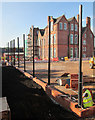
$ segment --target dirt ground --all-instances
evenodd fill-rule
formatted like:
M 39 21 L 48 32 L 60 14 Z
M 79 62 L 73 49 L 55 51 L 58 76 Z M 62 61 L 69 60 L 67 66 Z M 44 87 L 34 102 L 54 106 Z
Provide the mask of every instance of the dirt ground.
M 2 96 L 4 97 L 6 96 L 11 110 L 12 120 L 63 120 L 61 119 L 65 120 L 67 119 L 74 120 L 79 119 L 74 114 L 69 112 L 62 108 L 58 105 L 54 104 L 51 100 L 45 93 L 41 87 L 33 81 L 25 76 L 19 71 L 12 67 L 2 67 Z
M 50 65 L 51 71 L 51 83 L 54 83 L 56 79 L 62 75 L 62 74 L 66 72 L 71 73 L 79 73 L 79 61 L 61 61 L 57 62 L 51 62 L 51 67 Z M 40 79 L 44 80 L 44 81 L 48 82 L 48 63 L 35 63 L 35 76 L 39 78 Z M 82 62 L 82 67 L 83 75 L 88 76 L 95 76 L 95 69 L 90 69 L 89 66 L 89 61 L 87 60 Z M 33 63 L 29 62 L 26 62 L 26 69 L 28 73 L 29 71 L 32 75 L 33 71 L 31 70 L 33 69 L 32 65 L 33 67 Z M 22 69 L 23 69 L 23 65 L 21 64 Z

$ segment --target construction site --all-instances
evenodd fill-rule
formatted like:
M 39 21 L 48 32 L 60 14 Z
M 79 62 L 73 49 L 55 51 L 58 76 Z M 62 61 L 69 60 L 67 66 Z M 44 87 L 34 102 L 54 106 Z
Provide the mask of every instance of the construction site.
M 9 54 L 9 45 L 8 48 L 7 60 L 3 59 L 2 61 L 1 59 L 2 64 L 1 69 L 2 67 L 2 98 L 0 98 L 1 104 L 2 102 L 2 107 L 0 107 L 0 119 L 3 120 L 19 120 L 17 119 L 24 120 L 34 119 L 41 120 L 58 120 L 63 119 L 78 120 L 76 119 L 83 120 L 94 120 L 95 118 L 95 56 L 89 57 L 82 57 L 82 31 L 82 5 L 80 5 L 79 8 L 79 53 L 78 58 L 74 58 L 64 57 L 64 60 L 57 60 L 51 59 L 51 25 L 50 16 L 48 16 L 48 22 L 49 20 L 48 29 L 49 34 L 48 41 L 48 59 L 35 59 L 35 52 L 34 32 L 33 35 L 33 40 L 32 59 L 30 60 L 26 60 L 25 53 L 25 34 L 23 34 L 23 58 L 21 61 L 19 54 L 19 37 L 18 40 L 18 51 L 17 60 L 15 60 L 15 41 L 11 41 L 10 52 Z

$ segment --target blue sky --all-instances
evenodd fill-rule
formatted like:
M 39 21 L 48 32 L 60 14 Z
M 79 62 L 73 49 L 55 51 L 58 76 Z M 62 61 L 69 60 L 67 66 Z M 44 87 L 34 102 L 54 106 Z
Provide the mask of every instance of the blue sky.
M 2 5 L 2 42 L 0 43 L 0 47 L 5 47 L 10 40 L 17 39 L 17 37 L 20 37 L 20 44 L 22 47 L 22 35 L 25 33 L 27 35 L 29 31 L 29 27 L 30 29 L 31 25 L 34 25 L 35 27 L 44 28 L 47 24 L 47 16 L 51 16 L 55 17 L 55 18 L 60 16 L 64 14 L 65 14 L 66 18 L 69 18 L 74 16 L 76 17 L 79 12 L 79 5 L 82 4 L 83 6 L 83 26 L 85 26 L 86 22 L 86 17 L 89 16 L 92 18 L 93 18 L 93 2 L 3 2 Z M 93 24 L 92 20 L 91 19 L 91 28 Z

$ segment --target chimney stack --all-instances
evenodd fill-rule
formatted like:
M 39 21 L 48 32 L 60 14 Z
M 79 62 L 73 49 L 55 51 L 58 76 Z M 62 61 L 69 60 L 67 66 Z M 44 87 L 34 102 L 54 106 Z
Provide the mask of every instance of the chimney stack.
M 90 28 L 90 19 L 92 18 L 88 17 L 86 19 L 86 26 Z
M 77 16 L 77 21 L 79 24 L 79 13 Z

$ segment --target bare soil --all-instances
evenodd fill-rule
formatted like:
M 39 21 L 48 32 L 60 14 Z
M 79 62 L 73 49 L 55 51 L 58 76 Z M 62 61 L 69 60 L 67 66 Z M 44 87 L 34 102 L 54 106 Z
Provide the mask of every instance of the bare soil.
M 6 67 L 2 67 L 2 96 L 5 97 L 6 95 L 8 102 L 9 106 L 11 110 L 11 112 L 12 120 L 64 120 L 68 119 L 73 120 L 80 119 L 77 117 L 72 113 L 67 111 L 58 105 L 53 103 L 49 97 L 47 95 L 42 88 L 42 87 L 37 84 L 32 80 L 23 75 L 22 73 L 13 67 L 9 67 L 10 66 Z

